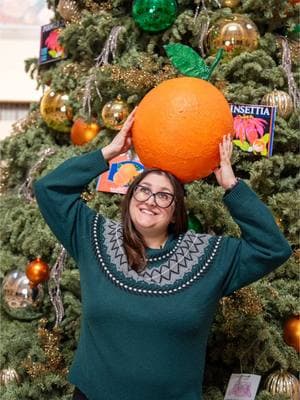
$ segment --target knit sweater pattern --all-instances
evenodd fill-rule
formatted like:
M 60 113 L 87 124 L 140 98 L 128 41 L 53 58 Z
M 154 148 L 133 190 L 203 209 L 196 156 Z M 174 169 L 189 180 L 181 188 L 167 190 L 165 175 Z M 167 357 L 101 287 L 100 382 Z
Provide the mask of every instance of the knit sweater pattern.
M 138 273 L 129 267 L 123 245 L 122 224 L 99 215 L 82 201 L 80 195 L 86 185 L 108 168 L 101 151 L 95 151 L 66 161 L 51 173 L 38 181 L 35 185 L 36 198 L 43 216 L 57 238 L 77 263 L 80 273 L 82 308 L 80 338 L 68 379 L 83 392 L 89 400 L 202 400 L 202 384 L 208 335 L 219 300 L 246 285 L 259 279 L 285 262 L 291 254 L 290 247 L 278 228 L 269 210 L 252 190 L 242 181 L 229 193 L 225 195 L 223 201 L 241 230 L 241 238 L 221 237 L 188 231 L 178 237 L 170 236 L 163 249 L 147 249 L 147 265 L 144 271 Z

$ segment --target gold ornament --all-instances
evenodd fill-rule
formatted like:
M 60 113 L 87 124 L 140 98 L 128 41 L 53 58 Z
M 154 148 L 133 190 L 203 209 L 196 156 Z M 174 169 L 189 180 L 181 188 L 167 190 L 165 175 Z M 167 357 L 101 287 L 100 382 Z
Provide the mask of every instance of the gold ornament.
M 18 384 L 20 383 L 20 379 L 19 375 L 14 368 L 6 368 L 8 369 L 4 369 L 0 370 L 0 386 L 5 386 L 5 388 L 8 384 L 13 382 Z
M 266 390 L 273 394 L 285 394 L 290 396 L 290 400 L 299 400 L 300 391 L 299 382 L 297 378 L 293 375 L 287 371 L 280 370 L 282 371 L 277 371 L 269 375 L 266 381 L 265 386 Z
M 50 89 L 45 92 L 42 98 L 40 105 L 40 111 L 43 119 L 47 125 L 51 128 L 56 130 L 60 132 L 69 132 L 71 128 L 72 114 L 71 108 L 67 104 L 69 99 L 68 95 L 62 93 L 56 92 Z
M 78 3 L 74 0 L 59 0 L 59 2 L 57 6 L 57 10 L 58 12 L 64 20 L 65 22 L 70 23 L 78 23 L 80 20 L 80 13 L 77 4 Z
M 5 310 L 11 317 L 22 320 L 31 320 L 36 318 L 40 318 L 42 314 L 40 308 L 44 295 L 42 287 L 31 288 L 29 280 L 24 272 L 22 271 L 13 270 L 6 275 L 3 280 L 1 294 L 3 306 Z
M 102 118 L 105 125 L 107 127 L 114 130 L 120 130 L 124 123 L 130 112 L 128 104 L 118 96 L 117 99 L 110 101 L 103 106 L 102 113 Z
M 283 91 L 280 91 L 275 89 L 275 90 L 271 92 L 264 95 L 261 101 L 261 104 L 271 106 L 276 106 L 277 108 L 277 113 L 280 117 L 284 118 L 288 118 L 291 114 L 293 111 L 293 103 L 292 99 L 289 94 Z
M 247 17 L 239 14 L 232 14 L 232 15 L 221 18 L 215 22 L 208 32 L 208 42 L 209 54 L 214 55 L 221 48 L 225 49 L 228 56 L 235 56 L 245 51 L 251 52 L 257 48 L 259 39 L 259 33 L 257 28 L 253 21 Z
M 237 7 L 240 3 L 240 0 L 222 0 L 221 2 L 221 6 L 224 7 L 233 8 Z
M 46 326 L 48 321 L 44 318 L 39 321 L 38 336 L 39 341 L 43 351 L 44 351 L 46 361 L 42 363 L 33 361 L 29 355 L 23 363 L 23 366 L 26 370 L 29 375 L 33 378 L 46 374 L 50 373 L 54 373 L 64 375 L 68 374 L 68 370 L 64 364 L 64 360 L 59 347 L 61 338 L 61 330 L 58 328 L 53 328 L 52 331 L 47 329 Z
M 293 316 L 286 321 L 284 325 L 284 339 L 286 343 L 290 346 L 294 347 L 294 348 L 299 354 L 300 350 L 300 317 L 299 315 L 297 316 Z

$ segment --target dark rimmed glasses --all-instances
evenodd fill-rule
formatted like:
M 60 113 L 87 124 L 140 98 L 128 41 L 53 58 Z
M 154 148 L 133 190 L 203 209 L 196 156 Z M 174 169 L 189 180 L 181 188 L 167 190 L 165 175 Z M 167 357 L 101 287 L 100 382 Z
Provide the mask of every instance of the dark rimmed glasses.
M 137 185 L 133 193 L 133 196 L 137 201 L 142 202 L 147 201 L 152 195 L 154 198 L 155 204 L 159 207 L 163 208 L 167 208 L 170 207 L 174 200 L 175 196 L 173 194 L 166 192 L 162 192 L 164 191 L 153 193 L 148 187 L 141 185 Z

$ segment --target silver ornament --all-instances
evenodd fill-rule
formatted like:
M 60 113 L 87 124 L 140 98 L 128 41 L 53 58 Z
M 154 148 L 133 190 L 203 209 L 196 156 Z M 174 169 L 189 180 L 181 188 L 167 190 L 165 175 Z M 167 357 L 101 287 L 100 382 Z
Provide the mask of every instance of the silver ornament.
M 41 284 L 34 288 L 31 288 L 30 283 L 24 271 L 13 270 L 6 275 L 3 281 L 1 291 L 1 296 L 3 307 L 8 314 L 15 319 L 26 320 L 33 320 L 42 316 L 41 307 L 44 294 Z

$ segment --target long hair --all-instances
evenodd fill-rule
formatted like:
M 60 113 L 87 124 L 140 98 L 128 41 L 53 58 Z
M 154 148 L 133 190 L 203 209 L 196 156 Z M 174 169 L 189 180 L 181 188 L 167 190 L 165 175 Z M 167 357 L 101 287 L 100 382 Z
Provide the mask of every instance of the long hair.
M 174 222 L 170 223 L 167 231 L 176 235 L 176 236 L 187 231 L 188 222 L 187 221 L 187 215 L 184 198 L 184 187 L 175 176 L 168 172 L 154 168 L 145 170 L 133 181 L 129 187 L 122 204 L 123 242 L 129 265 L 137 272 L 141 272 L 146 267 L 146 255 L 145 248 L 147 247 L 141 234 L 136 229 L 131 219 L 129 209 L 130 202 L 136 187 L 149 173 L 154 173 L 166 176 L 169 180 L 174 190 L 175 202 L 175 206 L 173 218 Z

